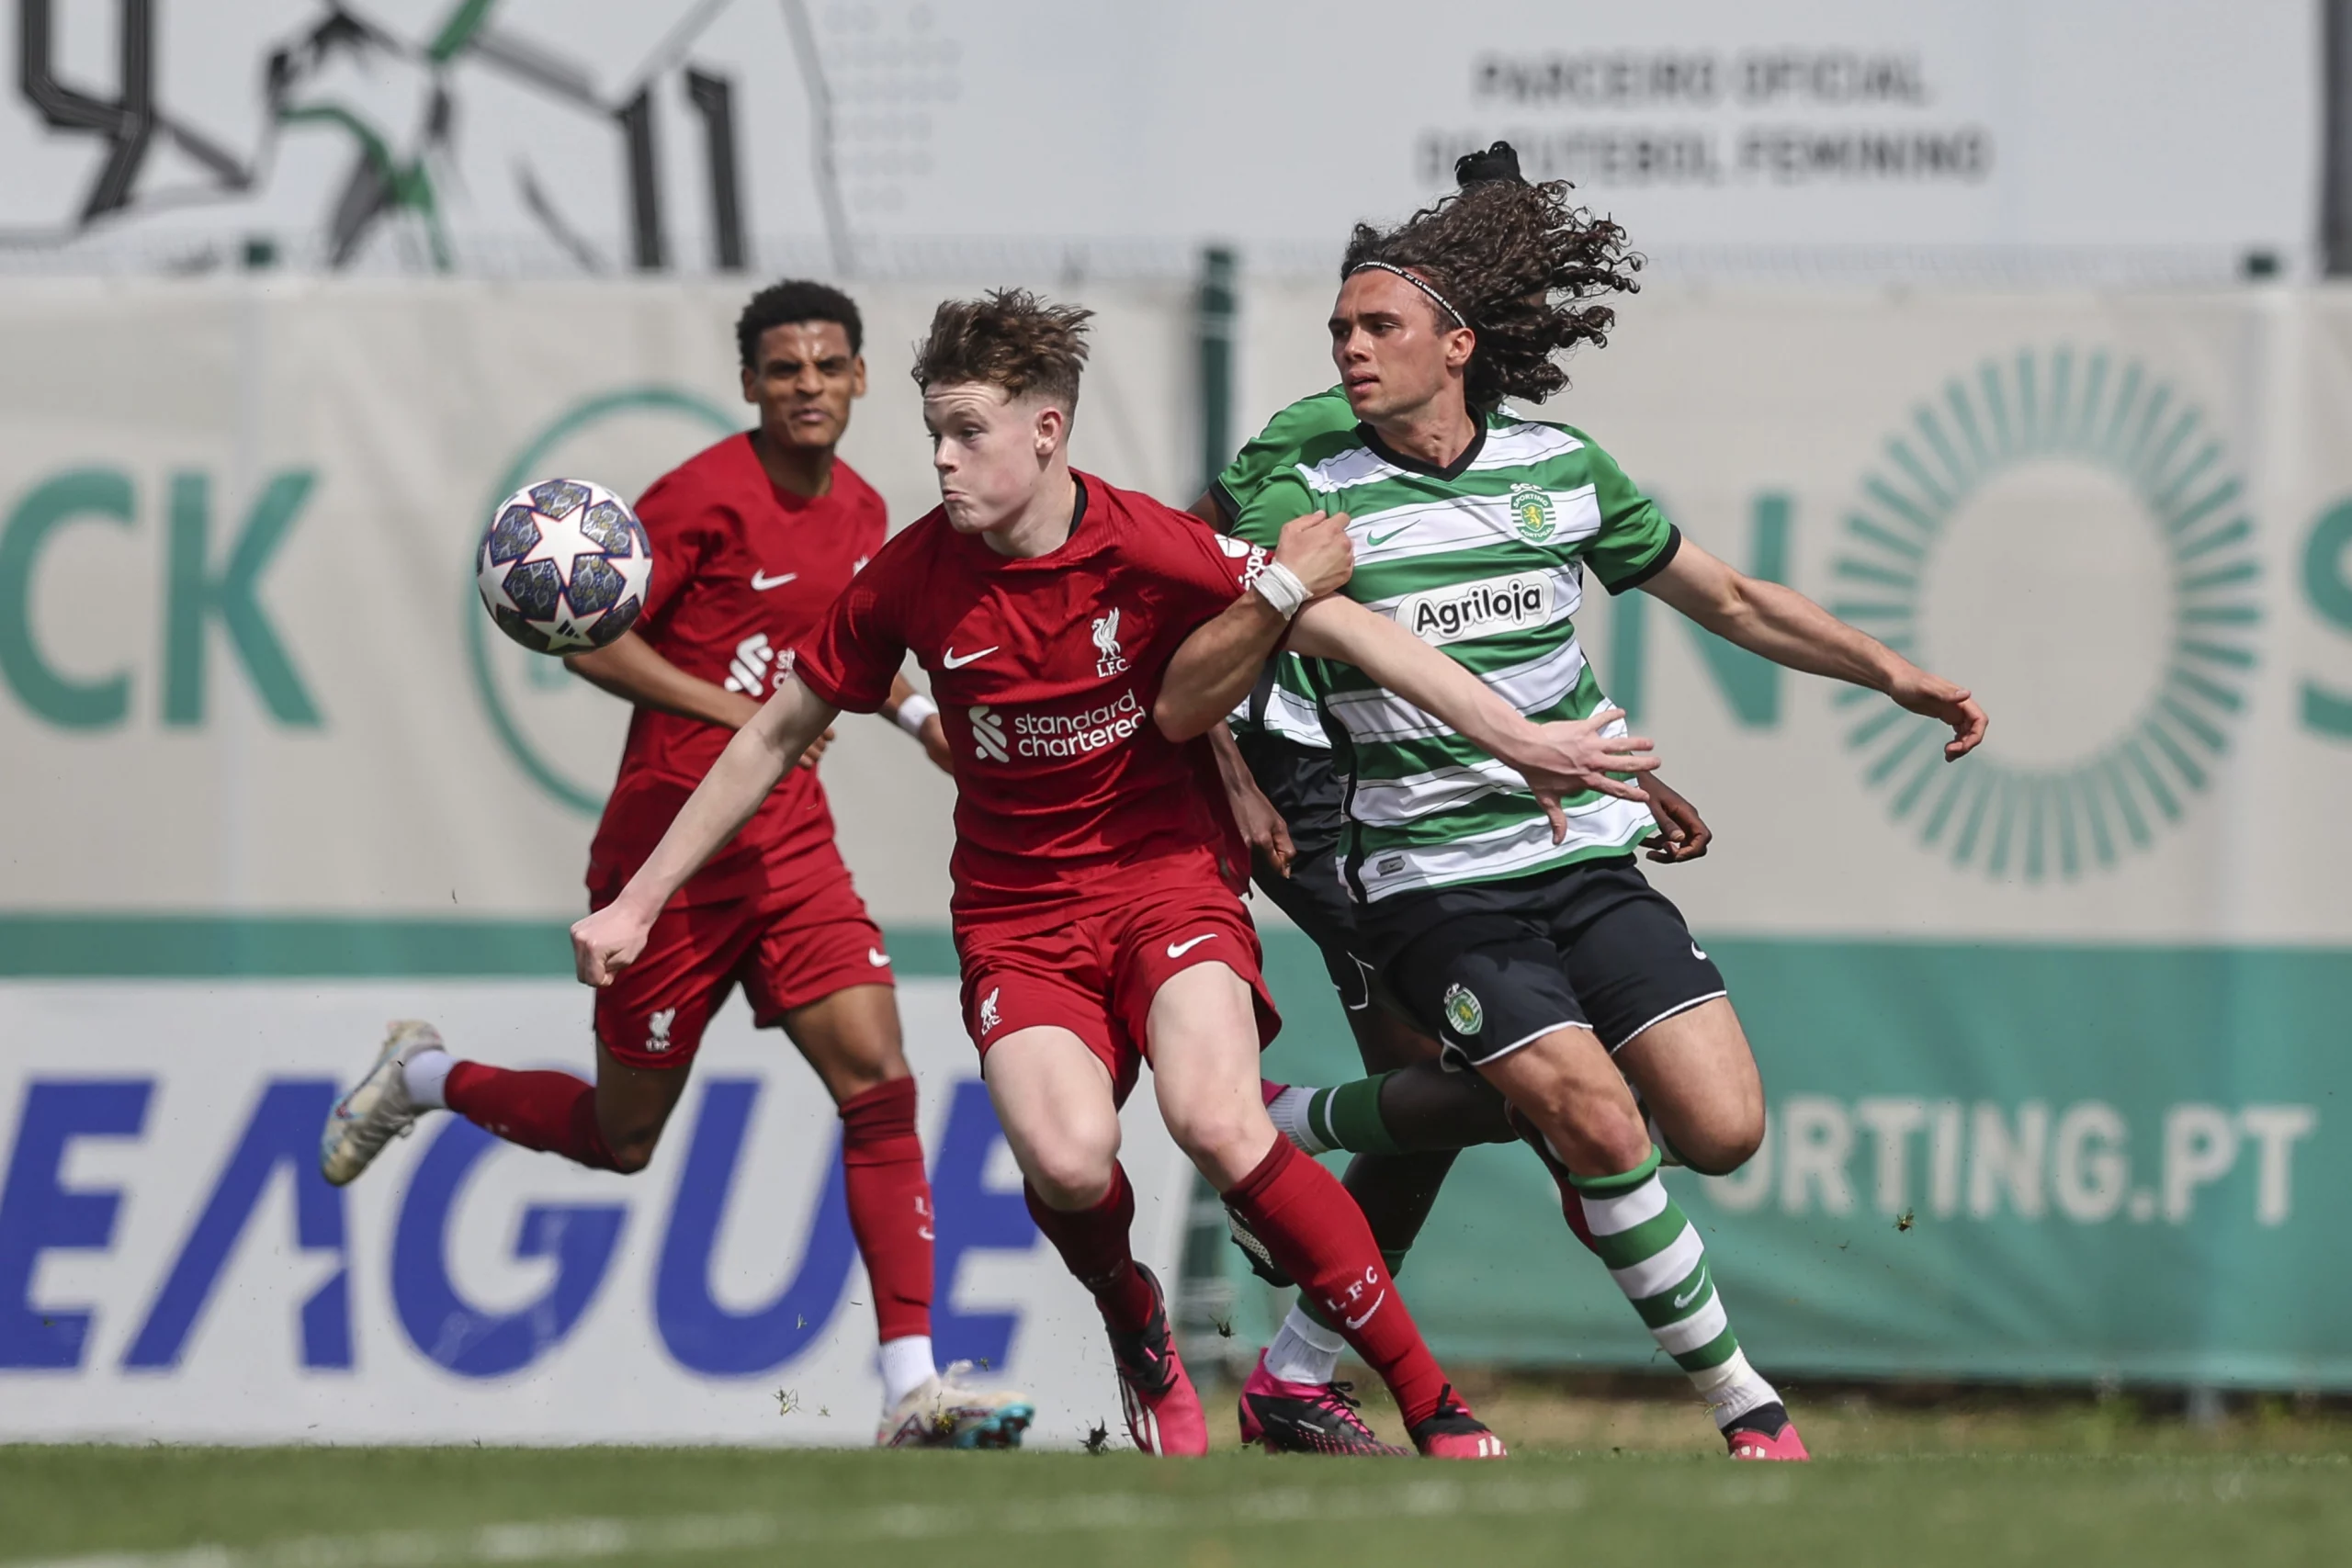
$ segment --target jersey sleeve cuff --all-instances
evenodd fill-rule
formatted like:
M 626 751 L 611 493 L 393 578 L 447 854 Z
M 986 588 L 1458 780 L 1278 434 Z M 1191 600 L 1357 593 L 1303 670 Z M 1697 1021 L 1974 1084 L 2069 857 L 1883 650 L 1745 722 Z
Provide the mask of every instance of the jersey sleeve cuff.
M 1682 539 L 1679 528 L 1669 523 L 1666 539 L 1649 561 L 1627 576 L 1612 581 L 1603 579 L 1603 586 L 1613 597 L 1638 587 L 1653 578 L 1665 569 L 1678 554 Z
M 795 659 L 793 674 L 802 684 L 830 705 L 843 712 L 865 714 L 878 713 L 885 698 L 865 701 L 858 694 L 844 692 L 810 660 L 804 651 Z
M 1229 533 L 1240 515 L 1242 508 L 1222 479 L 1212 480 L 1209 489 L 1209 495 L 1220 517 L 1220 530 Z

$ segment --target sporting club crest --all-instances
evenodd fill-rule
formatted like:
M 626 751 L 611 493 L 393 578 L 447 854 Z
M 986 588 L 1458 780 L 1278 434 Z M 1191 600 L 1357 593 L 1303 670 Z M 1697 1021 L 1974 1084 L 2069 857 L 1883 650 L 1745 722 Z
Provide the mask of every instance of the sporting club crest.
M 1516 483 L 1510 488 L 1507 504 L 1523 539 L 1531 543 L 1543 543 L 1551 536 L 1556 525 L 1556 516 L 1551 495 L 1542 486 L 1531 483 Z
M 1476 994 L 1459 983 L 1450 987 L 1442 998 L 1442 1010 L 1446 1024 L 1455 1034 L 1464 1039 L 1475 1039 L 1483 1029 L 1483 1008 Z

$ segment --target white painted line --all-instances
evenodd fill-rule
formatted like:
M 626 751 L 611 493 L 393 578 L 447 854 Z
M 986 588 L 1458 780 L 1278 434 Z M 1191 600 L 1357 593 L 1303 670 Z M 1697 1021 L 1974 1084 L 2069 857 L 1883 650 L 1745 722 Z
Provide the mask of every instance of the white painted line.
M 460 1564 L 512 1564 L 633 1555 L 678 1554 L 818 1540 L 921 1540 L 1367 1518 L 1565 1512 L 1582 1506 L 1587 1488 L 1577 1481 L 1539 1483 L 1428 1478 L 1391 1486 L 1331 1490 L 1286 1487 L 1192 1499 L 1125 1492 L 987 1506 L 903 1503 L 817 1517 L 744 1513 L 644 1518 L 582 1518 L 495 1524 L 468 1530 L 393 1532 L 298 1538 L 254 1547 L 208 1544 L 164 1551 L 104 1553 L 61 1559 L 7 1561 L 0 1568 L 447 1568 Z

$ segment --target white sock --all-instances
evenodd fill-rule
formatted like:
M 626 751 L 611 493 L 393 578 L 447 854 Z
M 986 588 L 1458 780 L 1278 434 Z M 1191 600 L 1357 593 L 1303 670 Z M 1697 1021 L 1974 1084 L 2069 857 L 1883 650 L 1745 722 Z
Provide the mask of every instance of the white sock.
M 879 1365 L 884 1386 L 884 1406 L 890 1408 L 936 1373 L 933 1346 L 929 1336 L 910 1336 L 879 1344 Z
M 457 1060 L 445 1050 L 428 1050 L 408 1059 L 404 1066 L 403 1077 L 405 1090 L 413 1104 L 421 1109 L 447 1109 L 444 1090 L 447 1078 Z
M 1311 1156 L 1329 1152 L 1333 1146 L 1318 1138 L 1312 1130 L 1307 1113 L 1315 1090 L 1311 1088 L 1293 1086 L 1283 1089 L 1267 1106 L 1268 1114 L 1279 1133 L 1303 1152 Z
M 1295 1303 L 1266 1353 L 1266 1366 L 1270 1375 L 1286 1382 L 1311 1384 L 1329 1383 L 1334 1378 L 1345 1342 L 1341 1336 L 1317 1323 Z
M 1774 1387 L 1751 1367 L 1743 1350 L 1736 1350 L 1726 1361 L 1713 1368 L 1688 1374 L 1695 1389 L 1707 1401 L 1719 1430 L 1727 1428 L 1736 1418 L 1780 1398 Z

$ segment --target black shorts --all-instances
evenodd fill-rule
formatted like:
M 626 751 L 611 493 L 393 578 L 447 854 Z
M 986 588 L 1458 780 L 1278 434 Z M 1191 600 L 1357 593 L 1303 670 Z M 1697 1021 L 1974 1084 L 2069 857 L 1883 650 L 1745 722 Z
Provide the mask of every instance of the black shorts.
M 1315 942 L 1345 1010 L 1359 1013 L 1372 1003 L 1374 966 L 1360 953 L 1354 906 L 1340 875 L 1340 863 L 1336 846 L 1327 846 L 1311 854 L 1303 852 L 1294 857 L 1291 874 L 1287 879 L 1261 866 L 1253 866 L 1253 885 Z
M 1259 787 L 1286 824 L 1299 857 L 1335 851 L 1345 825 L 1345 783 L 1330 749 L 1307 747 L 1270 732 L 1257 731 L 1236 736 L 1236 746 Z
M 1412 1020 L 1440 1039 L 1450 1060 L 1474 1065 L 1492 1062 L 1561 1027 L 1589 1027 L 1611 1055 L 1655 1023 L 1727 992 L 1719 970 L 1696 944 L 1676 906 L 1649 886 L 1631 856 L 1611 857 L 1517 878 L 1397 894 L 1359 910 L 1361 940 Z

